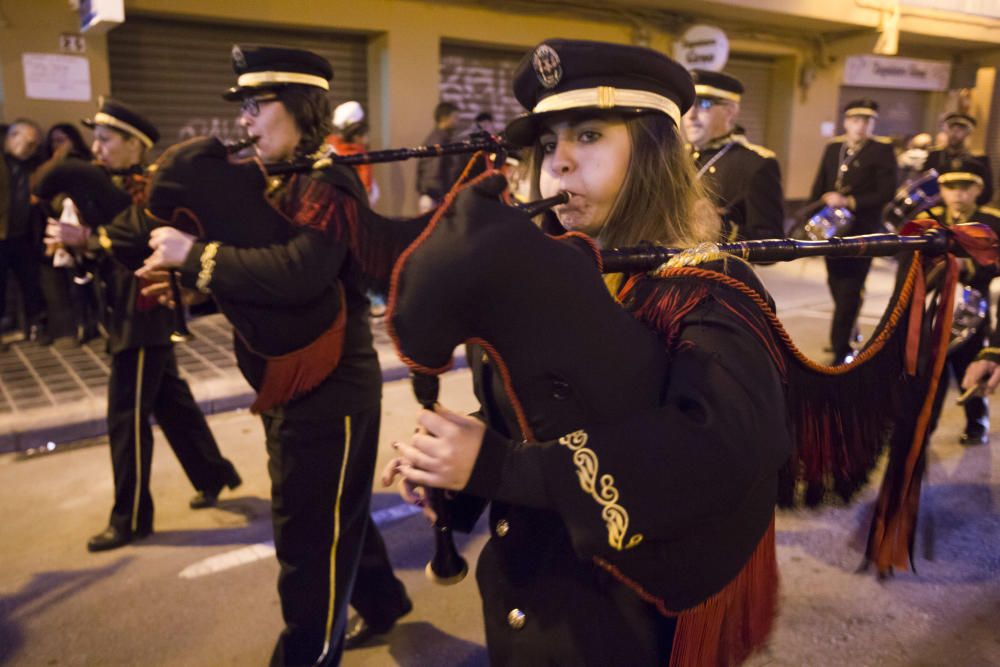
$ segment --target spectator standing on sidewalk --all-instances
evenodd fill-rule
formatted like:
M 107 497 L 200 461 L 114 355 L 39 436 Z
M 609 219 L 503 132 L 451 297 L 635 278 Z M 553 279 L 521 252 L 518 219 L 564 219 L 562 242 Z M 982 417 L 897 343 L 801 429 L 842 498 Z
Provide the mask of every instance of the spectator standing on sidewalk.
M 34 213 L 31 201 L 30 183 L 31 173 L 37 165 L 41 131 L 34 122 L 26 119 L 17 119 L 8 127 L 3 139 L 3 158 L 0 162 L 0 318 L 6 312 L 7 277 L 9 271 L 15 273 L 22 297 L 27 338 L 44 344 L 51 342 L 43 328 L 42 322 L 45 312 L 45 304 L 40 286 L 39 261 L 41 254 L 40 236 L 33 220 Z
M 457 179 L 464 164 L 463 155 L 443 155 L 439 157 L 426 158 L 419 161 L 417 167 L 417 189 L 420 196 L 418 206 L 420 213 L 424 213 L 438 206 Z M 458 141 L 458 106 L 449 102 L 440 102 L 434 110 L 435 127 L 423 141 L 426 146 L 451 143 Z
M 153 440 L 150 416 L 154 416 L 197 493 L 189 503 L 192 510 L 214 506 L 223 487 L 236 488 L 242 481 L 231 461 L 224 458 L 186 382 L 180 375 L 170 336 L 173 326 L 173 314 L 154 299 L 140 295 L 141 284 L 132 274 L 148 253 L 149 231 L 145 216 L 135 214 L 144 206 L 146 179 L 144 157 L 160 136 L 156 128 L 144 117 L 122 104 L 108 100 L 86 124 L 94 129 L 93 151 L 100 163 L 112 174 L 116 185 L 130 195 L 133 205 L 91 234 L 90 227 L 50 221 L 48 231 L 51 241 L 85 252 L 93 257 L 109 311 L 107 326 L 111 368 L 108 390 L 108 428 L 114 480 L 114 502 L 107 528 L 89 539 L 87 549 L 93 552 L 118 548 L 152 533 L 154 509 L 150 486 Z
M 58 341 L 67 339 L 70 343 L 83 344 L 98 336 L 98 324 L 100 317 L 95 283 L 91 280 L 87 282 L 76 282 L 85 280 L 86 272 L 72 259 L 68 265 L 64 263 L 68 255 L 62 253 L 56 254 L 54 247 L 50 246 L 41 264 L 41 284 L 47 305 L 48 314 L 47 323 L 49 334 Z M 93 161 L 93 155 L 78 129 L 72 123 L 59 123 L 49 128 L 41 150 L 45 161 L 34 172 L 31 179 L 33 190 L 52 169 L 66 160 Z M 62 206 L 62 196 L 38 204 L 55 217 L 59 217 Z

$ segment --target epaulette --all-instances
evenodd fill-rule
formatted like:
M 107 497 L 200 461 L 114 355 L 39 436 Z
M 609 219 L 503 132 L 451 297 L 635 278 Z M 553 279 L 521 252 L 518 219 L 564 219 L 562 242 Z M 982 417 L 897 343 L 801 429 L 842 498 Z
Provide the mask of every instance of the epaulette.
M 926 210 L 919 213 L 918 213 L 915 219 L 930 219 L 931 217 L 930 213 Z M 933 209 L 931 209 L 931 212 L 933 212 Z
M 751 143 L 743 135 L 739 135 L 735 138 L 736 142 L 765 159 L 771 159 L 776 158 L 776 154 L 772 151 L 763 146 Z
M 972 157 L 979 158 L 985 158 L 987 154 L 983 151 L 971 151 L 970 149 L 969 153 Z
M 943 215 L 945 211 L 945 206 L 934 206 L 929 209 L 930 213 L 935 216 Z
M 986 213 L 995 217 L 1000 218 L 1000 209 L 990 206 L 979 206 L 979 211 Z
M 891 137 L 883 136 L 878 136 L 874 135 L 869 138 L 875 141 L 880 143 L 887 144 L 893 144 L 893 140 Z
M 829 143 L 842 143 L 847 140 L 846 139 L 846 135 L 836 135 L 831 139 Z

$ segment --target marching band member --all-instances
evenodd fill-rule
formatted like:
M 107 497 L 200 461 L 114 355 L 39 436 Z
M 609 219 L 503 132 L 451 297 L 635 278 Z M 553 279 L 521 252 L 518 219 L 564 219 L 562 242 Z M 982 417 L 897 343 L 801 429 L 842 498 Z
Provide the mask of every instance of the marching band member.
M 656 409 L 638 412 L 619 423 L 587 427 L 554 441 L 523 442 L 503 363 L 470 351 L 484 422 L 440 407 L 418 415 L 419 432 L 407 443 L 396 443 L 399 455 L 383 472 L 383 484 L 402 477 L 404 498 L 419 501 L 417 486 L 460 492 L 452 502 L 466 530 L 489 500 L 491 536 L 480 557 L 477 574 L 483 605 L 490 662 L 494 665 L 612 665 L 705 664 L 738 662 L 763 642 L 773 617 L 777 577 L 772 553 L 777 471 L 791 451 L 781 383 L 771 358 L 746 324 L 711 297 L 677 320 L 670 367 Z M 523 59 L 513 81 L 516 98 L 530 111 L 507 126 L 507 140 L 534 150 L 534 189 L 546 197 L 565 190 L 571 199 L 554 210 L 560 228 L 590 237 L 603 247 L 627 246 L 645 240 L 683 247 L 718 238 L 719 223 L 696 177 L 679 132 L 680 118 L 696 98 L 690 76 L 679 64 L 657 52 L 634 46 L 555 39 L 542 43 Z M 768 298 L 748 265 L 737 259 L 710 264 L 746 282 L 762 298 Z M 580 409 L 572 385 L 553 381 L 548 399 L 568 410 Z M 603 480 L 591 488 L 589 470 Z M 578 336 L 599 336 L 580 329 Z
M 118 548 L 153 532 L 153 503 L 149 486 L 153 441 L 150 417 L 154 416 L 197 493 L 189 502 L 192 510 L 214 506 L 223 487 L 236 488 L 242 481 L 231 461 L 224 458 L 185 380 L 181 377 L 170 337 L 173 326 L 172 312 L 140 294 L 141 284 L 131 273 L 148 253 L 147 242 L 150 229 L 128 209 L 108 223 L 97 227 L 94 233 L 88 225 L 75 225 L 49 220 L 48 241 L 83 251 L 96 262 L 98 278 L 103 284 L 111 368 L 108 390 L 108 428 L 115 488 L 114 503 L 107 529 L 88 540 L 88 551 L 100 551 Z M 158 131 L 147 119 L 118 101 L 106 100 L 94 117 L 83 122 L 94 130 L 93 152 L 99 163 L 113 175 L 114 183 L 131 197 L 132 209 L 143 208 L 147 178 L 144 163 L 146 153 L 160 137 Z
M 843 126 L 846 134 L 834 138 L 826 147 L 813 184 L 810 200 L 835 208 L 846 208 L 854 214 L 854 223 L 844 234 L 856 235 L 880 232 L 882 210 L 893 198 L 896 186 L 896 160 L 890 139 L 873 135 L 879 105 L 871 100 L 858 100 L 848 103 L 844 110 Z M 833 354 L 832 366 L 850 361 L 852 353 L 850 341 L 863 299 L 864 285 L 871 263 L 871 258 L 827 258 L 828 283 L 834 303 L 830 337 Z
M 737 131 L 736 122 L 745 88 L 738 79 L 722 73 L 696 69 L 691 72 L 695 82 L 696 99 L 693 106 L 684 116 L 683 127 L 698 174 L 719 210 L 725 225 L 722 236 L 725 241 L 784 238 L 784 202 L 779 165 L 774 153 L 762 146 L 750 143 L 744 134 Z
M 254 323 L 274 338 L 298 336 L 308 324 L 285 315 L 292 306 L 308 306 L 332 292 L 344 294 L 339 307 L 345 323 L 309 333 L 314 342 L 286 356 L 297 364 L 330 369 L 317 386 L 295 392 L 291 399 L 262 407 L 272 491 L 272 515 L 276 552 L 281 568 L 278 585 L 285 625 L 272 654 L 271 665 L 337 665 L 342 657 L 349 601 L 365 622 L 352 628 L 364 638 L 387 631 L 413 607 L 400 581 L 394 577 L 384 543 L 369 513 L 380 420 L 381 374 L 373 343 L 358 262 L 346 240 L 349 221 L 368 200 L 354 170 L 340 166 L 276 178 L 267 197 L 293 225 L 288 244 L 245 248 L 195 238 L 169 226 L 155 230 L 150 243 L 155 251 L 138 275 L 154 275 L 168 267 L 178 267 L 185 285 L 210 294 L 221 304 L 248 301 L 268 307 L 266 319 Z M 223 96 L 241 103 L 240 123 L 254 140 L 258 157 L 268 163 L 292 161 L 315 154 L 331 131 L 328 91 L 333 72 L 329 61 L 311 52 L 287 47 L 234 47 L 232 55 L 237 84 Z M 236 336 L 235 345 L 240 368 L 261 399 L 271 361 Z

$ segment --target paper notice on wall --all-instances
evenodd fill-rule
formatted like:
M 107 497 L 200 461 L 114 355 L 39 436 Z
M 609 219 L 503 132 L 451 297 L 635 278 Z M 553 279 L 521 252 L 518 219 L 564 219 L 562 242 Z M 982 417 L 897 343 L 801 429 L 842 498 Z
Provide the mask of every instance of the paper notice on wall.
M 89 62 L 86 57 L 55 54 L 35 53 L 22 53 L 26 98 L 33 99 L 87 102 L 91 100 L 91 87 Z

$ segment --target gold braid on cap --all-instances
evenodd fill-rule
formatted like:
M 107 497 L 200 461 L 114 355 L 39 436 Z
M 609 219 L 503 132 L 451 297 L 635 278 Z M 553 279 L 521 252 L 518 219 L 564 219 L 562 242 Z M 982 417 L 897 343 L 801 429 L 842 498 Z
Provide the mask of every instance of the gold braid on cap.
M 298 84 L 316 87 L 326 90 L 330 89 L 329 82 L 324 78 L 320 76 L 294 72 L 266 71 L 248 73 L 238 76 L 237 85 L 241 87 L 260 87 L 275 84 Z
M 572 90 L 548 96 L 538 102 L 532 110 L 535 114 L 583 108 L 591 108 L 610 109 L 618 107 L 650 109 L 660 111 L 672 119 L 679 128 L 681 115 L 678 105 L 668 98 L 658 94 L 642 90 L 616 88 L 609 86 L 597 86 L 599 87 Z
M 103 112 L 99 112 L 93 116 L 92 122 L 96 125 L 100 125 L 112 127 L 125 132 L 139 139 L 147 148 L 151 148 L 154 143 L 150 137 L 134 126 L 113 116 Z
M 721 99 L 739 103 L 741 100 L 741 95 L 737 93 L 712 86 L 698 83 L 695 87 L 696 96 L 701 97 L 708 97 Z

